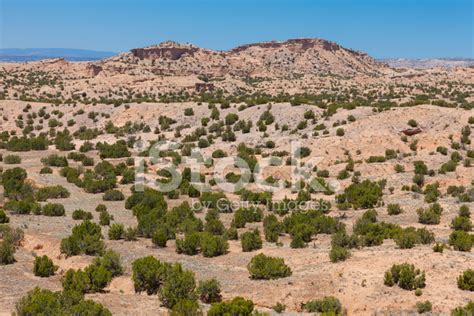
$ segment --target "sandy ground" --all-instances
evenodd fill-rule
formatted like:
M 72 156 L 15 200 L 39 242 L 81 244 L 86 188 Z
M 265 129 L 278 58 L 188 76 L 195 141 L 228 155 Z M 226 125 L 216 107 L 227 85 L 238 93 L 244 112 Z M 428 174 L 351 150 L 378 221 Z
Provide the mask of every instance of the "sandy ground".
M 447 315 L 451 309 L 474 299 L 474 293 L 457 289 L 456 278 L 461 272 L 474 266 L 474 254 L 448 250 L 442 254 L 434 253 L 430 246 L 417 246 L 409 250 L 398 249 L 392 240 L 387 240 L 380 246 L 355 250 L 347 261 L 333 264 L 329 260 L 330 236 L 318 234 L 306 249 L 290 249 L 290 237 L 283 235 L 281 247 L 268 243 L 259 251 L 243 254 L 239 242 L 230 241 L 230 253 L 214 258 L 205 258 L 201 255 L 189 256 L 176 254 L 173 241 L 164 250 L 153 247 L 150 240 L 141 239 L 135 242 L 106 241 L 107 246 L 121 254 L 126 270 L 125 275 L 113 280 L 105 292 L 87 296 L 103 304 L 116 315 L 165 315 L 157 297 L 135 294 L 131 280 L 131 261 L 149 254 L 168 262 L 181 262 L 183 266 L 194 271 L 199 281 L 215 277 L 220 281 L 225 300 L 239 295 L 253 300 L 259 309 L 267 310 L 278 302 L 286 304 L 288 312 L 298 313 L 302 302 L 330 295 L 338 297 L 350 315 L 404 315 L 403 311 L 414 311 L 415 302 L 429 300 L 433 303 L 433 315 Z M 430 168 L 436 169 L 450 158 L 434 153 L 439 145 L 449 147 L 449 136 L 459 139 L 461 128 L 467 124 L 467 118 L 474 115 L 474 110 L 468 111 L 424 105 L 412 108 L 400 108 L 376 114 L 369 108 L 359 108 L 350 111 L 340 110 L 325 123 L 329 131 L 328 135 L 311 137 L 312 125 L 292 135 L 269 128 L 267 139 L 254 129 L 256 121 L 267 106 L 257 106 L 237 113 L 240 119 L 254 119 L 254 128 L 251 134 L 236 133 L 237 141 L 233 143 L 215 142 L 206 152 L 221 148 L 231 154 L 236 152 L 236 144 L 242 142 L 254 146 L 271 139 L 276 143 L 275 150 L 289 150 L 289 138 L 297 138 L 313 151 L 310 158 L 323 155 L 322 168 L 328 168 L 333 179 L 345 165 L 336 162 L 347 160 L 347 151 L 358 162 L 355 169 L 361 171 L 363 179 L 387 179 L 387 188 L 394 187 L 392 195 L 386 189 L 384 203 L 399 203 L 405 211 L 398 216 L 388 216 L 385 207 L 377 208 L 380 220 L 407 226 L 423 227 L 417 220 L 416 209 L 425 205 L 422 195 L 401 191 L 401 185 L 411 182 L 413 175 L 413 161 L 424 160 Z M 71 192 L 70 198 L 57 200 L 66 207 L 66 217 L 52 217 L 11 215 L 11 225 L 24 228 L 26 236 L 22 246 L 17 252 L 15 265 L 0 266 L 0 315 L 8 315 L 14 308 L 15 302 L 29 290 L 36 286 L 60 291 L 60 277 L 68 268 L 82 268 L 92 261 L 92 257 L 76 256 L 67 259 L 59 254 L 60 240 L 69 235 L 76 222 L 70 216 L 75 209 L 81 208 L 94 214 L 94 221 L 98 221 L 98 214 L 94 210 L 97 204 L 104 203 L 117 222 L 129 227 L 137 223 L 130 210 L 125 210 L 123 202 L 103 202 L 101 195 L 89 194 L 65 181 L 58 173 L 58 169 L 51 175 L 38 175 L 42 166 L 40 158 L 56 152 L 52 146 L 48 152 L 34 152 L 18 153 L 22 158 L 21 166 L 28 171 L 28 176 L 38 185 L 61 184 Z M 110 114 L 113 122 L 119 126 L 127 121 L 146 121 L 154 129 L 159 115 L 167 115 L 176 119 L 181 124 L 190 124 L 191 128 L 183 131 L 183 136 L 198 126 L 201 117 L 209 115 L 207 105 L 188 104 L 132 104 L 129 110 L 105 105 L 96 106 L 93 110 Z M 383 274 L 394 263 L 409 262 L 426 271 L 426 287 L 421 298 L 399 288 L 383 286 Z M 256 281 L 249 279 L 246 265 L 254 255 L 261 252 L 274 256 L 283 257 L 294 273 L 290 277 L 271 281 Z M 409 140 L 418 139 L 418 151 L 416 155 L 380 163 L 369 164 L 362 161 L 372 155 L 383 155 L 386 149 L 396 149 L 403 153 L 410 153 L 409 144 L 402 141 L 400 132 L 410 118 L 416 119 L 423 131 Z M 277 123 L 289 125 L 291 131 L 302 119 L 305 111 L 312 109 L 318 117 L 322 110 L 309 106 L 292 107 L 288 104 L 274 104 L 271 109 Z M 444 196 L 439 200 L 444 209 L 440 224 L 427 227 L 435 233 L 437 241 L 446 241 L 451 231 L 450 222 L 456 215 L 460 205 L 455 198 Z M 428 182 L 440 181 L 440 191 L 445 194 L 447 186 L 454 184 L 469 187 L 474 179 L 474 168 L 459 167 L 454 173 L 427 178 Z M 55 276 L 44 279 L 33 276 L 32 268 L 35 255 L 49 255 L 60 268 Z M 0 101 L 0 114 L 15 118 L 27 103 L 16 101 Z M 331 216 L 346 215 L 342 221 L 350 228 L 363 211 L 350 211 L 342 212 L 333 210 Z M 356 117 L 356 122 L 344 125 L 345 137 L 336 136 L 334 122 L 345 119 L 350 114 Z M 75 117 L 77 123 L 73 130 L 81 125 L 102 127 L 108 119 L 102 118 L 93 126 L 88 119 L 85 115 Z M 72 113 L 85 106 L 59 108 L 66 114 L 61 120 L 65 122 L 72 117 Z M 2 130 L 14 129 L 14 120 L 0 124 Z M 398 163 L 407 167 L 404 173 L 396 174 L 393 168 Z M 186 107 L 193 107 L 196 116 L 187 117 L 183 114 Z M 231 214 L 222 214 L 221 218 L 227 227 L 232 219 Z M 288 172 L 282 167 L 268 172 L 284 176 Z M 114 140 L 110 135 L 102 135 L 95 141 Z M 262 228 L 260 224 L 248 224 L 241 232 L 256 227 Z M 154 133 L 143 133 L 143 139 L 154 139 Z M 226 113 L 238 111 L 233 108 L 221 111 L 221 119 Z M 31 103 L 35 112 L 45 104 Z M 122 191 L 129 195 L 129 186 L 118 186 Z M 341 181 L 341 189 L 351 183 L 348 179 Z M 173 200 L 168 204 L 175 205 L 182 200 Z M 97 159 L 96 151 L 87 154 Z M 103 234 L 107 237 L 107 228 L 103 228 Z M 474 203 L 469 203 L 470 208 L 474 211 Z M 281 198 L 290 192 L 281 192 Z M 0 162 L 0 167 L 10 167 Z M 315 197 L 334 198 L 321 195 Z

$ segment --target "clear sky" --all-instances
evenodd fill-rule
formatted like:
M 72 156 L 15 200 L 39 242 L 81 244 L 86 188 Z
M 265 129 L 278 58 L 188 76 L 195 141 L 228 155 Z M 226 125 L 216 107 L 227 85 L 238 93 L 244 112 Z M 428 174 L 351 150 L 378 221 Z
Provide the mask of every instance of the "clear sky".
M 77 48 L 120 52 L 169 40 L 192 43 L 202 47 L 223 50 L 245 43 L 303 37 L 317 37 L 335 41 L 346 47 L 364 51 L 377 58 L 397 57 L 416 58 L 449 57 L 473 57 L 473 0 L 273 0 L 49 0 L 0 0 L 0 48 Z

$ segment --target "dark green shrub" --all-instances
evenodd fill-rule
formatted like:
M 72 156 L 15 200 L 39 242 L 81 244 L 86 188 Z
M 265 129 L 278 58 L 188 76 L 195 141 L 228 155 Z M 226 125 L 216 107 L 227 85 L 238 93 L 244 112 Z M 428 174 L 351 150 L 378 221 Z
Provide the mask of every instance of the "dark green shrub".
M 8 217 L 3 209 L 0 209 L 0 224 L 4 224 L 9 223 L 10 220 L 9 217 Z
M 99 224 L 102 226 L 106 226 L 110 225 L 110 223 L 113 218 L 108 212 L 109 211 L 103 211 L 101 212 L 100 213 L 99 220 Z
M 44 255 L 45 256 L 36 257 L 34 263 L 33 272 L 35 276 L 44 277 L 48 277 L 54 275 L 55 272 L 58 268 L 58 266 L 55 266 L 53 262 L 48 256 Z
M 200 300 L 205 303 L 209 304 L 221 301 L 222 297 L 221 295 L 220 284 L 216 279 L 210 279 L 203 281 L 199 282 L 199 285 L 197 291 L 199 295 Z
M 20 316 L 39 315 L 83 315 L 106 316 L 112 316 L 111 312 L 101 305 L 90 300 L 86 300 L 79 294 L 75 292 L 54 292 L 36 287 L 25 295 L 16 305 L 16 315 Z
M 5 240 L 0 242 L 0 265 L 5 265 L 14 263 L 16 261 L 14 257 L 15 249 L 14 245 L 13 245 L 12 241 L 3 239 Z
M 124 226 L 123 224 L 113 223 L 109 228 L 108 235 L 110 240 L 116 240 L 123 239 L 124 237 L 125 231 Z
M 342 310 L 342 305 L 338 299 L 334 297 L 330 296 L 329 297 L 325 297 L 319 300 L 314 300 L 307 302 L 302 305 L 303 310 L 308 312 L 329 313 L 329 315 L 337 315 L 341 314 Z
M 253 231 L 246 232 L 240 235 L 241 240 L 242 250 L 245 252 L 253 251 L 254 250 L 261 249 L 262 247 L 262 240 L 260 236 L 259 230 L 255 230 Z
M 266 216 L 263 221 L 265 240 L 269 242 L 277 242 L 280 234 L 283 230 L 283 225 L 280 223 L 275 215 L 271 214 L 271 215 Z
M 236 228 L 234 227 L 230 227 L 225 231 L 224 236 L 227 240 L 238 240 L 238 232 Z
M 204 228 L 205 231 L 210 233 L 214 235 L 223 235 L 225 231 L 225 228 L 222 222 L 218 219 L 211 219 L 207 221 Z
M 421 208 L 417 210 L 417 211 L 419 218 L 419 223 L 434 225 L 440 223 L 440 220 L 443 209 L 442 208 L 438 203 L 434 203 L 427 209 L 423 209 Z
M 60 185 L 55 185 L 57 186 L 44 187 L 40 188 L 36 193 L 36 200 L 41 201 L 45 201 L 48 199 L 52 199 L 67 198 L 70 196 L 70 192 L 65 188 Z
M 474 315 L 474 301 L 470 301 L 466 306 L 460 306 L 451 311 L 451 316 L 469 316 Z
M 202 316 L 203 314 L 201 308 L 199 304 L 196 300 L 190 299 L 181 299 L 176 302 L 176 303 L 171 310 L 170 315 L 171 316 L 180 316 L 184 315 L 195 316 Z
M 149 295 L 156 294 L 163 282 L 166 276 L 167 271 L 170 267 L 170 265 L 166 263 L 161 262 L 152 256 L 149 256 L 137 259 L 132 263 L 132 279 L 134 283 L 135 292 L 139 293 L 145 291 Z
M 283 304 L 279 302 L 272 307 L 272 308 L 275 312 L 279 314 L 285 311 L 286 307 L 287 306 Z
M 2 178 L 1 178 L 4 189 L 4 196 L 13 199 L 21 199 L 26 188 L 24 187 L 26 186 L 24 182 L 27 176 L 26 171 L 22 168 L 17 167 L 5 170 L 2 174 Z
M 354 183 L 345 189 L 343 194 L 337 196 L 336 198 L 338 203 L 342 203 L 346 202 L 351 204 L 354 209 L 362 208 L 366 209 L 371 208 L 377 205 L 381 198 L 383 193 L 378 183 L 372 182 L 369 180 L 365 180 L 360 183 Z
M 414 290 L 425 287 L 425 272 L 415 268 L 415 266 L 407 263 L 393 265 L 391 269 L 385 272 L 384 280 L 384 284 L 388 286 L 392 286 L 396 284 L 401 288 L 407 290 Z
M 222 255 L 226 254 L 229 247 L 229 245 L 227 241 L 224 237 L 220 236 L 215 236 L 206 232 L 201 234 L 200 239 L 200 243 L 201 251 L 204 257 L 213 257 Z
M 93 264 L 94 265 L 103 267 L 108 271 L 111 273 L 112 277 L 115 277 L 123 274 L 124 269 L 122 266 L 121 259 L 120 255 L 112 250 L 107 250 L 102 256 L 94 259 Z
M 194 274 L 191 270 L 184 270 L 180 264 L 173 264 L 167 272 L 163 283 L 160 287 L 158 292 L 160 300 L 165 307 L 173 308 L 179 300 L 185 299 L 196 300 L 197 296 L 195 291 L 196 289 L 196 284 Z
M 333 245 L 329 254 L 329 255 L 331 262 L 336 263 L 334 262 L 344 261 L 350 257 L 350 253 L 349 249 L 342 247 Z
M 474 291 L 474 271 L 473 269 L 469 269 L 465 271 L 457 278 L 457 280 L 458 288 L 462 290 L 473 291 Z
M 68 166 L 68 162 L 66 157 L 57 155 L 58 154 L 53 154 L 51 155 L 50 155 L 41 159 L 41 163 L 42 162 L 44 166 L 53 167 L 64 167 Z
M 433 245 L 433 250 L 434 252 L 443 253 L 444 249 L 447 246 L 443 243 L 435 243 L 434 247 Z
M 402 233 L 395 239 L 397 246 L 398 246 L 403 249 L 413 248 L 415 246 L 417 238 L 416 233 L 412 232 L 408 232 L 410 233 Z
M 430 312 L 432 309 L 432 305 L 430 301 L 426 301 L 422 302 L 417 302 L 416 305 L 417 312 L 421 314 L 423 313 Z
M 111 189 L 104 192 L 103 199 L 105 201 L 121 201 L 125 199 L 124 194 L 120 191 Z
M 43 206 L 41 211 L 42 215 L 47 216 L 64 216 L 65 214 L 65 210 L 63 205 L 62 204 L 54 203 L 48 203 Z
M 251 300 L 247 300 L 241 297 L 236 297 L 230 301 L 212 304 L 210 309 L 208 311 L 207 315 L 210 316 L 238 315 L 241 316 L 251 316 L 254 308 L 254 304 Z
M 263 213 L 261 209 L 259 208 L 253 207 L 249 207 L 251 208 L 240 208 L 235 211 L 233 221 L 232 220 L 231 226 L 238 228 L 242 228 L 246 226 L 244 225 L 247 223 L 257 222 L 261 222 L 263 217 Z
M 73 211 L 72 218 L 75 220 L 92 220 L 93 218 L 93 217 L 92 213 L 88 212 L 85 211 L 81 209 L 76 209 L 78 210 Z
M 247 267 L 248 270 L 252 279 L 275 279 L 287 277 L 291 275 L 292 273 L 291 269 L 285 264 L 283 259 L 281 258 L 266 256 L 264 254 L 260 254 L 253 257 L 249 263 Z
M 21 160 L 20 156 L 14 155 L 6 155 L 8 156 L 4 156 L 3 159 L 4 164 L 20 164 L 22 160 Z
M 471 250 L 473 243 L 474 237 L 464 231 L 455 231 L 450 234 L 449 239 L 449 244 L 456 250 L 461 251 L 468 252 Z
M 136 228 L 132 227 L 127 227 L 125 230 L 124 235 L 124 239 L 127 241 L 136 241 L 137 239 L 138 232 Z
M 166 229 L 162 228 L 158 228 L 154 233 L 152 237 L 152 243 L 158 247 L 166 247 L 166 246 L 168 239 L 168 233 Z
M 466 217 L 470 218 L 470 211 L 468 206 L 466 205 L 462 205 L 459 210 L 459 216 Z
M 194 255 L 198 253 L 200 244 L 200 234 L 196 232 L 191 232 L 193 233 L 186 234 L 184 238 L 185 239 L 176 239 L 176 252 L 180 254 L 183 253 L 187 255 Z
M 131 154 L 128 150 L 126 142 L 124 140 L 120 140 L 113 144 L 101 143 L 97 143 L 96 147 L 99 151 L 101 160 L 102 159 L 109 158 L 118 158 L 129 157 L 132 155 Z
M 80 224 L 75 226 L 72 230 L 71 236 L 64 238 L 61 242 L 61 247 L 60 245 L 61 252 L 69 256 L 78 255 L 82 253 L 89 255 L 99 255 L 103 253 L 105 247 L 102 238 L 101 230 L 100 226 L 87 220 Z
M 53 170 L 49 167 L 44 167 L 40 170 L 40 174 L 52 174 L 53 172 Z
M 112 278 L 112 273 L 102 266 L 93 264 L 87 267 L 83 270 L 77 270 L 69 269 L 61 280 L 64 291 L 76 291 L 83 294 L 88 293 L 93 293 L 101 291 L 108 285 Z
M 472 223 L 469 217 L 459 216 L 458 216 L 454 218 L 451 223 L 451 227 L 455 230 L 460 230 L 468 232 L 472 230 Z
M 402 213 L 403 211 L 399 204 L 389 204 L 388 203 L 387 208 L 388 215 L 398 215 Z

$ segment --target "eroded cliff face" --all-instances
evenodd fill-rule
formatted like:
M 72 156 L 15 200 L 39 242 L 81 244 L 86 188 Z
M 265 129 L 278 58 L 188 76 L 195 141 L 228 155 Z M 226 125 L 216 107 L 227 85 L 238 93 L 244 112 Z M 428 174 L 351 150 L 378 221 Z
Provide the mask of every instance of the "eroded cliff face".
M 211 76 L 260 76 L 264 77 L 285 76 L 296 74 L 326 75 L 331 74 L 344 76 L 365 75 L 375 75 L 386 66 L 374 60 L 366 54 L 342 47 L 336 43 L 321 39 L 304 38 L 302 39 L 291 39 L 283 42 L 273 41 L 243 45 L 227 51 L 214 51 L 197 47 L 189 44 L 181 44 L 169 41 L 154 46 L 132 49 L 130 54 L 122 56 L 122 60 L 133 59 L 138 65 L 147 65 L 149 71 L 156 74 L 179 75 L 201 74 Z
M 173 60 L 177 60 L 181 58 L 184 54 L 193 55 L 199 48 L 187 47 L 162 47 L 156 46 L 158 47 L 138 48 L 130 50 L 133 55 L 141 60 L 147 59 L 150 60 L 164 59 Z

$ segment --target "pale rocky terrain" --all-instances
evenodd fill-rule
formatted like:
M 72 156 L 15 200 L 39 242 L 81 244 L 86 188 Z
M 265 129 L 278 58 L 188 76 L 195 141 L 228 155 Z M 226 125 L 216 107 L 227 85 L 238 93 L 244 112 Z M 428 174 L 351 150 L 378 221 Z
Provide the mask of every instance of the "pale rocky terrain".
M 448 187 L 454 185 L 472 189 L 474 185 L 474 168 L 459 164 L 454 172 L 426 177 L 426 184 L 438 182 L 441 195 L 438 201 L 444 209 L 439 225 L 419 224 L 416 209 L 427 206 L 423 194 L 402 190 L 402 185 L 412 185 L 414 161 L 424 161 L 430 169 L 437 170 L 448 161 L 452 142 L 459 142 L 462 129 L 474 115 L 474 108 L 461 108 L 457 90 L 466 105 L 474 101 L 474 68 L 464 68 L 396 71 L 366 55 L 326 41 L 305 39 L 247 45 L 225 52 L 218 52 L 170 42 L 137 50 L 102 61 L 89 63 L 54 60 L 21 64 L 0 64 L 4 100 L 0 100 L 0 131 L 15 131 L 19 136 L 22 130 L 16 122 L 19 116 L 44 110 L 57 120 L 73 133 L 83 126 L 101 131 L 111 122 L 118 127 L 131 123 L 145 123 L 151 130 L 117 136 L 103 132 L 90 142 L 112 142 L 134 136 L 147 142 L 156 140 L 155 128 L 160 128 L 159 117 L 165 116 L 176 120 L 169 129 L 159 133 L 168 140 L 181 141 L 201 126 L 201 119 L 210 116 L 209 104 L 192 98 L 199 95 L 196 84 L 206 84 L 204 90 L 223 91 L 224 96 L 236 93 L 325 93 L 381 96 L 390 92 L 395 106 L 379 112 L 373 106 L 360 106 L 350 109 L 341 107 L 329 117 L 321 104 L 291 104 L 287 102 L 272 102 L 242 107 L 243 102 L 231 103 L 227 109 L 218 106 L 221 121 L 230 113 L 237 113 L 239 120 L 254 122 L 250 133 L 235 132 L 236 141 L 226 142 L 219 137 L 208 147 L 200 151 L 209 157 L 215 149 L 222 149 L 231 156 L 236 156 L 238 143 L 261 148 L 263 155 L 276 151 L 292 151 L 290 140 L 297 140 L 312 151 L 303 161 L 322 157 L 317 169 L 328 169 L 332 181 L 338 182 L 336 196 L 352 183 L 350 178 L 337 181 L 337 176 L 351 157 L 361 178 L 375 181 L 386 179 L 382 205 L 377 206 L 378 220 L 406 227 L 427 228 L 435 234 L 435 241 L 447 243 L 452 230 L 451 223 L 463 203 L 474 212 L 474 202 L 462 203 L 447 193 Z M 166 248 L 155 248 L 150 239 L 140 238 L 136 241 L 110 240 L 105 236 L 106 246 L 121 254 L 126 274 L 113 279 L 104 292 L 85 295 L 105 306 L 115 315 L 168 315 L 168 310 L 160 305 L 158 297 L 135 293 L 131 275 L 131 263 L 136 259 L 150 255 L 167 262 L 179 262 L 195 273 L 197 280 L 217 278 L 221 284 L 224 300 L 239 296 L 253 300 L 258 310 L 275 314 L 271 308 L 279 301 L 287 306 L 285 315 L 303 314 L 301 303 L 327 296 L 338 297 L 349 315 L 412 315 L 416 302 L 428 300 L 433 304 L 432 315 L 449 315 L 451 310 L 474 299 L 474 292 L 459 290 L 456 279 L 462 271 L 474 268 L 474 253 L 446 249 L 441 253 L 433 252 L 432 245 L 417 245 L 411 249 L 400 249 L 391 238 L 379 246 L 356 248 L 346 261 L 331 263 L 328 254 L 331 248 L 331 235 L 318 234 L 303 250 L 290 248 L 290 235 L 282 234 L 279 244 L 264 242 L 262 250 L 243 252 L 239 241 L 229 241 L 230 246 L 228 254 L 212 258 L 176 254 L 174 240 L 169 241 Z M 28 178 L 35 187 L 62 185 L 72 194 L 68 199 L 50 200 L 65 205 L 66 217 L 9 214 L 11 225 L 24 229 L 25 237 L 15 256 L 17 263 L 0 267 L 0 315 L 10 315 L 19 299 L 35 286 L 61 291 L 61 276 L 70 268 L 85 268 L 94 258 L 86 255 L 66 257 L 60 253 L 60 243 L 79 222 L 71 218 L 72 212 L 79 208 L 93 213 L 95 223 L 100 219 L 94 208 L 100 203 L 105 204 L 116 222 L 129 226 L 137 226 L 137 219 L 122 201 L 102 201 L 102 194 L 91 194 L 65 180 L 54 167 L 52 174 L 41 175 L 42 158 L 51 154 L 68 155 L 51 145 L 47 151 L 10 152 L 0 148 L 0 155 L 16 154 L 23 158 L 20 166 L 28 172 Z M 392 265 L 406 262 L 426 271 L 426 285 L 420 298 L 414 292 L 383 285 L 384 274 Z M 251 280 L 246 267 L 250 259 L 259 253 L 283 258 L 294 273 L 289 277 L 275 280 Z M 350 230 L 366 210 L 338 210 L 333 196 L 315 192 L 310 198 L 332 201 L 330 216 L 338 218 Z M 32 271 L 34 256 L 47 254 L 59 267 L 57 274 L 49 278 L 35 277 Z M 126 94 L 132 95 L 147 91 L 157 99 L 112 105 L 98 100 L 114 100 Z M 157 93 L 176 92 L 183 90 L 192 96 L 181 102 L 161 102 Z M 290 180 L 290 166 L 271 166 L 263 173 L 283 180 Z M 258 131 L 257 121 L 267 109 L 276 119 L 264 132 Z M 388 148 L 398 153 L 396 158 L 377 163 L 366 162 L 370 156 L 383 156 Z M 407 107 L 396 107 L 434 89 L 428 101 Z M 404 138 L 404 132 L 410 119 L 416 120 L 420 133 Z M 405 210 L 401 215 L 388 216 L 386 204 L 397 203 Z M 283 188 L 272 199 L 295 198 L 296 193 Z M 177 199 L 167 199 L 169 209 L 191 198 L 182 195 Z M 263 232 L 261 221 L 239 229 L 239 234 L 257 227 Z M 234 214 L 223 213 L 219 217 L 227 228 Z M 130 184 L 116 186 L 127 197 L 131 195 Z M 444 107 L 431 104 L 430 100 L 443 100 L 455 106 Z M 33 125 L 44 125 L 43 131 L 48 132 L 48 123 L 36 117 Z M 91 150 L 85 154 L 100 162 L 98 150 Z M 439 145 L 450 149 L 447 157 L 437 152 Z M 315 133 L 315 125 L 325 124 L 325 132 Z M 405 172 L 395 173 L 395 164 L 405 166 Z M 314 111 L 314 119 L 304 119 L 308 111 Z M 265 148 L 267 140 L 275 143 L 274 149 Z M 0 168 L 6 169 L 15 166 L 0 162 Z M 75 138 L 76 150 L 85 142 Z M 126 159 L 105 159 L 116 164 Z M 208 178 L 213 176 L 211 169 L 204 169 Z M 244 78 L 264 78 L 253 83 Z M 193 109 L 193 115 L 185 115 L 185 109 Z M 417 141 L 417 150 L 413 151 L 409 146 Z M 195 214 L 204 221 L 206 212 Z M 228 194 L 229 199 L 238 200 L 238 195 Z M 307 126 L 299 129 L 299 123 L 306 120 Z M 344 135 L 337 135 L 338 128 L 344 128 Z M 108 227 L 102 226 L 103 235 L 107 236 Z M 174 134 L 179 125 L 181 137 Z M 27 80 L 36 76 L 45 80 Z M 52 113 L 56 110 L 62 113 L 61 117 Z M 90 112 L 99 113 L 92 120 Z M 247 189 L 256 190 L 253 183 Z M 76 124 L 67 126 L 71 119 Z M 70 165 L 80 165 L 70 160 Z

